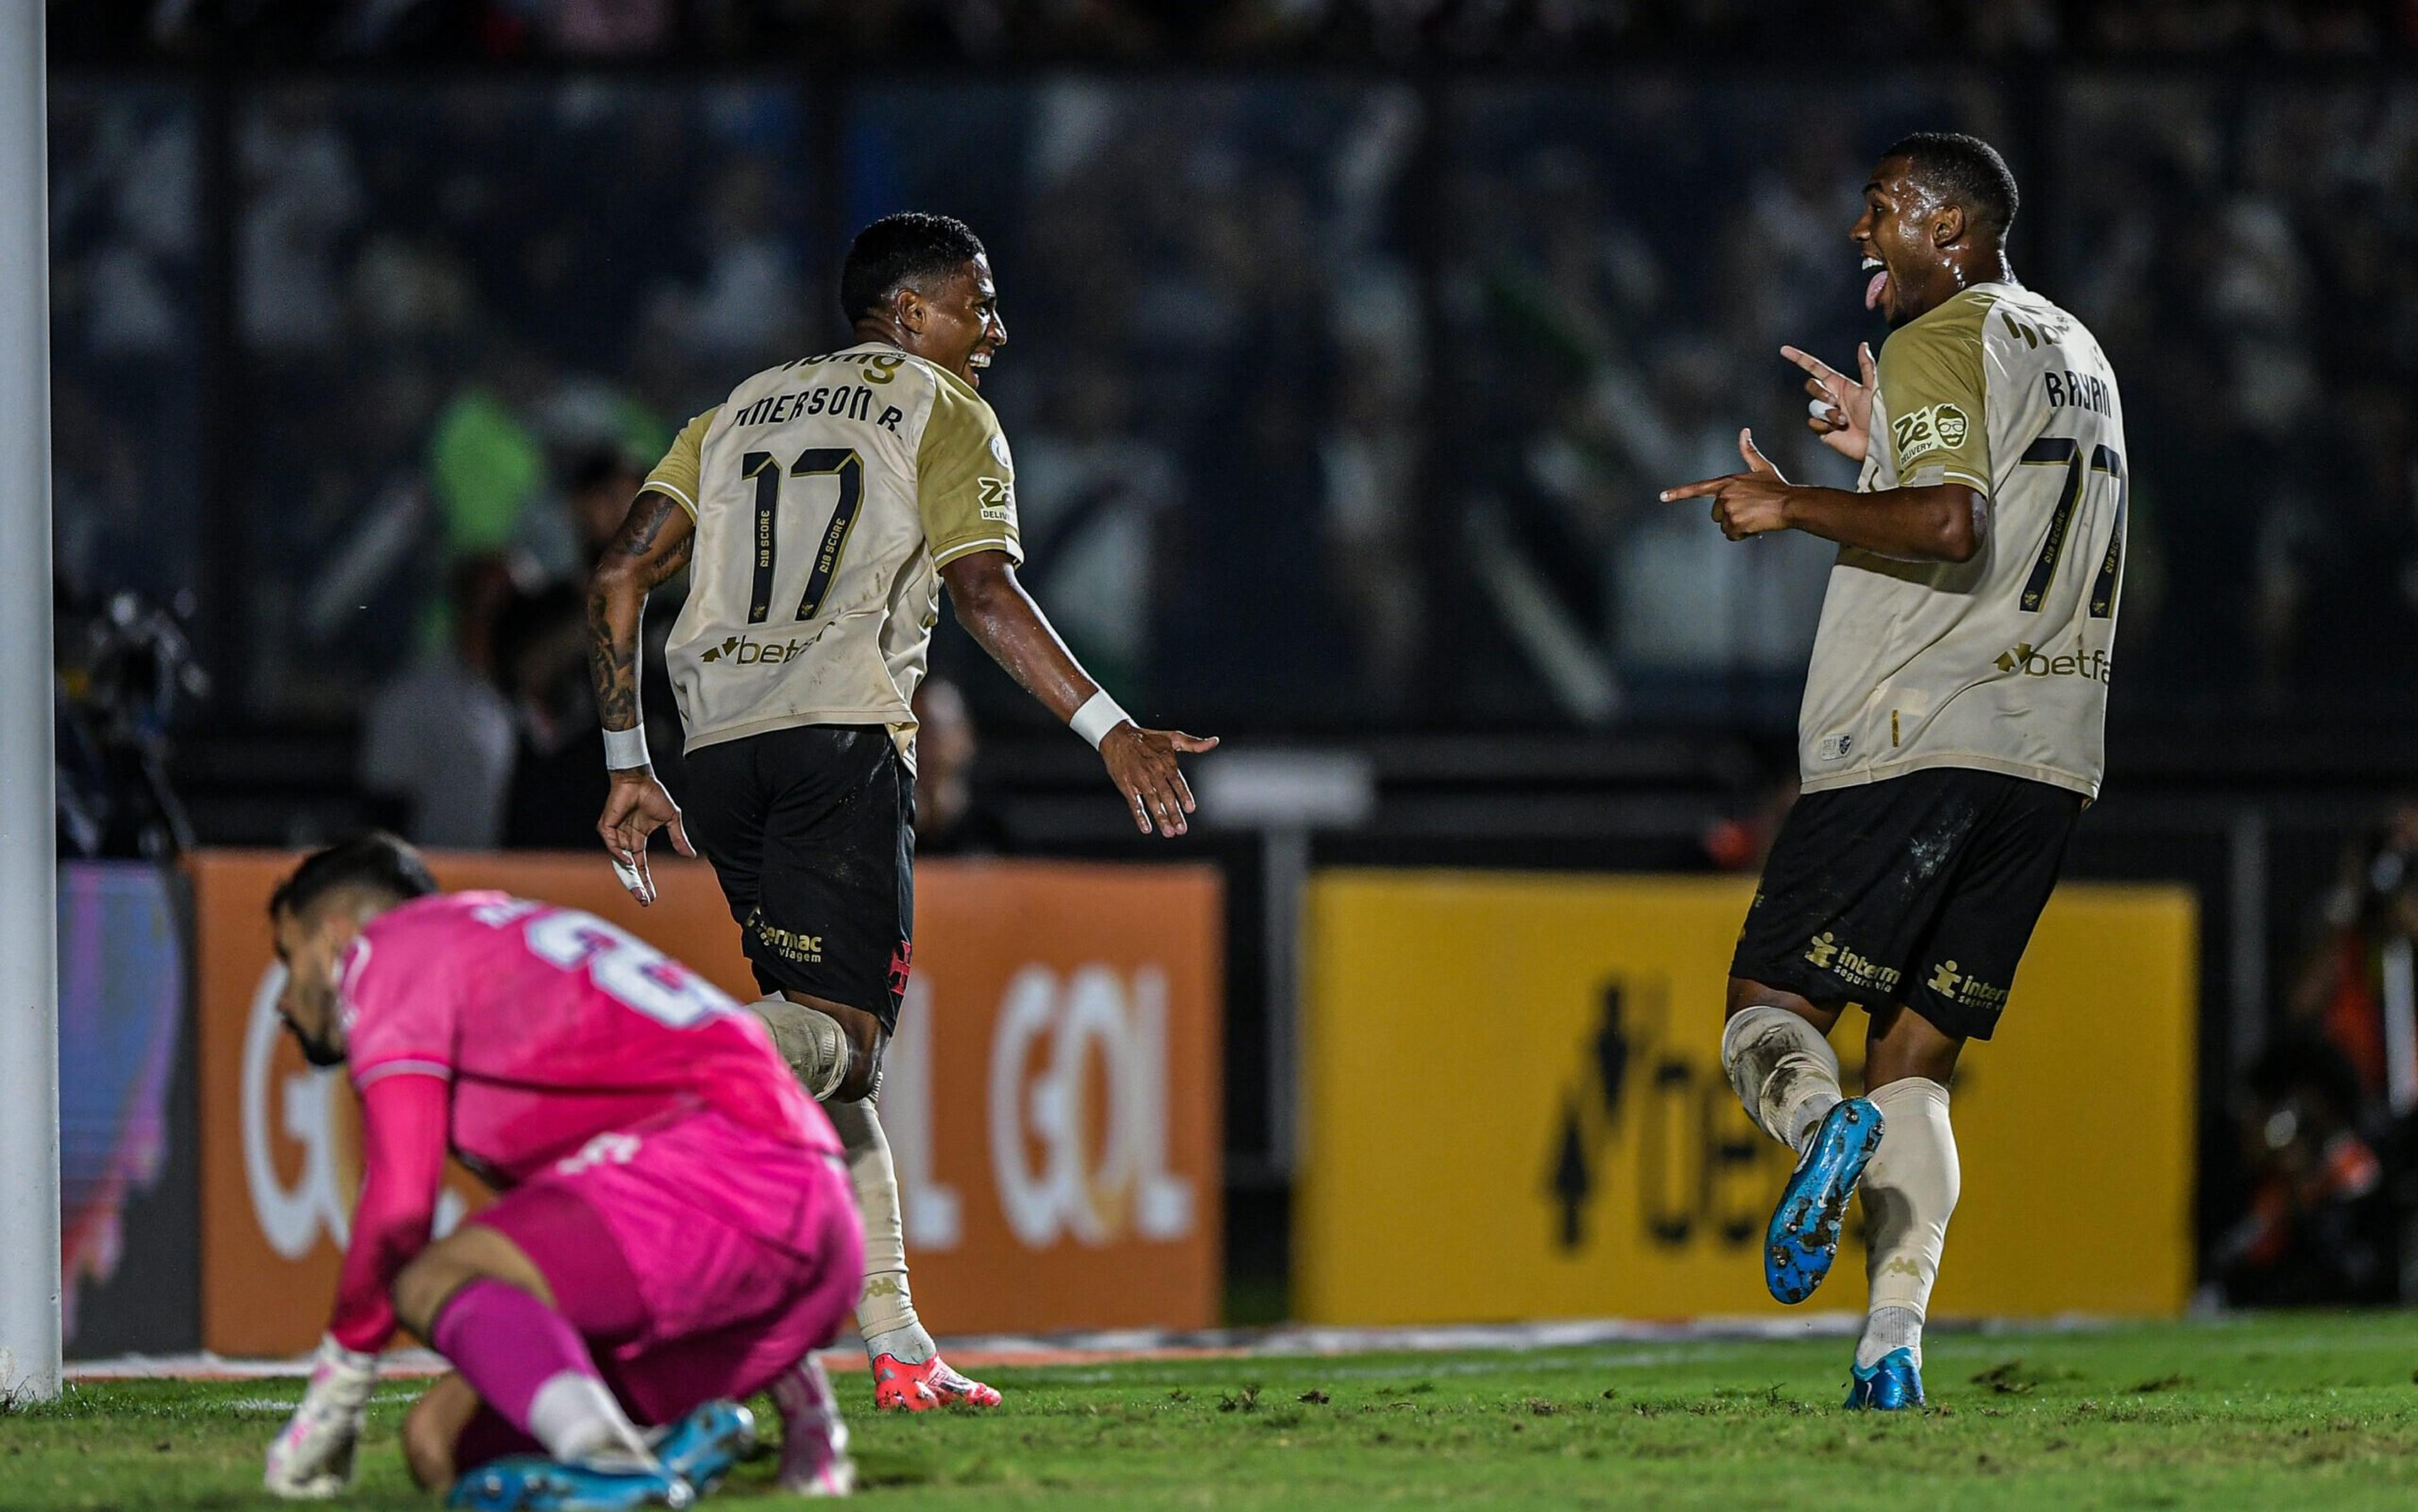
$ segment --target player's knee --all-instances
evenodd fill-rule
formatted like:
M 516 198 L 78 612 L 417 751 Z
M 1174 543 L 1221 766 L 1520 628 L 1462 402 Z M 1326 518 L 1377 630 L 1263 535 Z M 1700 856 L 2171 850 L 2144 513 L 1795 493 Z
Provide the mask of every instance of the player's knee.
M 1946 1086 L 1952 1077 L 1966 1040 L 1944 1031 L 1920 1015 L 1901 1006 L 1875 1015 L 1868 1031 L 1864 1075 L 1867 1092 L 1907 1078 L 1920 1078 Z
M 769 1029 L 781 1057 L 807 1092 L 820 1102 L 843 1095 L 857 1068 L 856 1038 L 844 1019 L 819 1007 L 796 1001 L 776 993 L 746 1005 Z
M 444 1302 L 471 1276 L 438 1248 L 433 1247 L 419 1254 L 399 1272 L 390 1289 L 390 1296 L 402 1325 L 425 1341 L 430 1338 L 435 1320 Z
M 417 1255 L 402 1268 L 389 1291 L 401 1325 L 433 1345 L 439 1315 L 457 1292 L 474 1280 L 492 1279 L 517 1288 L 551 1306 L 554 1298 L 545 1276 L 513 1241 L 497 1229 L 473 1219 Z
M 876 1095 L 880 1088 L 882 1056 L 888 1040 L 879 1031 L 877 1024 L 861 1035 L 851 1033 L 851 1052 L 848 1073 L 827 1100 L 847 1103 L 863 1102 Z
M 1783 1009 L 1801 1016 L 1827 1035 L 1844 1009 L 1844 1003 L 1817 1002 L 1799 994 L 1747 978 L 1733 976 L 1728 979 L 1725 1010 L 1725 1022 L 1752 1009 L 1768 1007 Z

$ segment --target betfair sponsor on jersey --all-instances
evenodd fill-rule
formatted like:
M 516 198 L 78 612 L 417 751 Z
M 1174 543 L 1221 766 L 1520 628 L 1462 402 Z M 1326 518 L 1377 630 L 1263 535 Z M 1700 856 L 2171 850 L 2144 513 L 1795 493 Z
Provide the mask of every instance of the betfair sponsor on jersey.
M 1385 1324 L 1513 1318 L 1774 1316 L 1786 1312 L 1764 1290 L 1757 1248 L 1792 1156 L 1749 1123 L 1718 1061 L 1728 963 L 1753 886 L 1746 879 L 1334 871 L 1313 879 L 1308 909 L 1302 1163 L 1295 1204 L 1295 1310 L 1308 1322 Z M 2051 900 L 2014 983 L 1978 982 L 1954 960 L 1872 961 L 1844 939 L 1807 943 L 1871 975 L 2008 1012 L 1996 1039 L 1966 1055 L 1952 1092 L 1964 1186 L 1933 1306 L 1934 1316 L 2177 1315 L 2191 1293 L 2196 954 L 2195 903 L 2183 889 L 2068 884 Z M 1861 1311 L 1863 1256 L 1852 1223 L 1849 1254 L 1807 1308 Z M 1850 1086 L 1859 1085 L 1864 1014 L 1849 1009 L 1833 1037 Z M 2090 1172 L 2087 1200 L 2073 1186 L 2077 1170 Z
M 720 645 L 706 649 L 698 659 L 704 664 L 741 667 L 751 666 L 778 666 L 805 652 L 817 638 L 814 634 L 777 640 L 768 640 L 746 634 L 727 635 Z
M 1219 878 L 1208 868 L 936 861 L 917 868 L 920 946 L 901 1027 L 885 1058 L 884 1122 L 897 1165 L 918 1305 L 958 1333 L 1115 1327 L 1201 1328 L 1217 1322 L 1221 1296 L 1220 1029 L 1223 908 Z M 275 1013 L 279 980 L 264 919 L 268 893 L 298 858 L 282 853 L 203 853 L 190 859 L 196 923 L 202 1154 L 202 1344 L 225 1355 L 306 1353 L 324 1327 L 360 1180 L 359 1105 L 343 1073 L 306 1067 Z M 589 910 L 632 931 L 743 999 L 758 995 L 735 925 L 708 867 L 665 856 L 652 863 L 659 899 L 640 911 L 594 856 L 437 854 L 431 859 L 442 885 L 495 888 Z M 490 1199 L 476 1175 L 452 1166 L 436 1217 L 441 1234 Z M 819 951 L 819 937 L 791 935 L 791 945 Z
M 1997 658 L 1996 664 L 2001 672 L 2037 678 L 2057 677 L 2078 677 L 2104 683 L 2112 682 L 2112 658 L 2103 649 L 2077 649 L 2053 655 L 2028 643 L 2019 643 Z

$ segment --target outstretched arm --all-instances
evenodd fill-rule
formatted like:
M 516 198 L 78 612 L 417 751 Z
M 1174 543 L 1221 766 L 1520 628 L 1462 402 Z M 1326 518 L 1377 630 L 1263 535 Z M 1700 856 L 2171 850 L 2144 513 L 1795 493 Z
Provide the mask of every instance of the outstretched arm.
M 397 1318 L 389 1294 L 395 1277 L 428 1241 L 442 1176 L 448 1110 L 448 1083 L 436 1075 L 397 1069 L 375 1077 L 362 1091 L 363 1184 L 342 1268 L 337 1303 L 301 1402 L 268 1451 L 265 1485 L 282 1497 L 316 1500 L 335 1496 L 350 1482 L 354 1456 L 375 1380 L 376 1357 L 394 1332 Z
M 1740 431 L 1739 445 L 1748 471 L 1664 490 L 1663 502 L 1704 496 L 1712 499 L 1711 516 L 1731 541 L 1790 527 L 1849 546 L 1905 560 L 1960 562 L 1971 561 L 1986 541 L 1990 513 L 1988 496 L 1964 482 L 1951 482 L 1863 493 L 1790 484 L 1753 445 L 1750 431 Z
M 1006 553 L 977 551 L 950 561 L 941 569 L 959 621 L 979 645 L 1061 721 L 1070 721 L 1101 689 L 1083 670 L 1018 579 Z M 1096 744 L 1110 776 L 1125 796 L 1140 831 L 1171 837 L 1186 832 L 1186 817 L 1197 806 L 1179 767 L 1178 755 L 1215 749 L 1218 740 L 1142 728 L 1128 719 L 1104 734 Z
M 646 860 L 646 841 L 656 829 L 668 827 L 676 848 L 683 855 L 696 854 L 685 836 L 678 809 L 646 760 L 640 737 L 639 668 L 641 621 L 647 596 L 687 564 L 695 545 L 695 522 L 679 502 L 660 490 L 643 490 L 593 573 L 588 609 L 591 680 L 607 743 L 611 784 L 598 829 L 622 883 L 643 906 L 655 896 Z

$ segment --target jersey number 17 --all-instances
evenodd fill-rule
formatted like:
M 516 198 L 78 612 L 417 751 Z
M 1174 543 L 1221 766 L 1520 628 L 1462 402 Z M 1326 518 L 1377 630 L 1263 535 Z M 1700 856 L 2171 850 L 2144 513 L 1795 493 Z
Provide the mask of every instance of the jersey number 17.
M 800 621 L 810 619 L 820 610 L 862 506 L 864 468 L 859 453 L 849 449 L 826 448 L 803 451 L 785 471 L 791 478 L 835 476 L 838 481 L 838 501 L 826 527 L 795 617 Z M 769 619 L 776 557 L 779 496 L 785 470 L 772 453 L 755 451 L 742 456 L 742 476 L 756 482 L 753 545 L 753 574 L 748 623 L 763 623 Z

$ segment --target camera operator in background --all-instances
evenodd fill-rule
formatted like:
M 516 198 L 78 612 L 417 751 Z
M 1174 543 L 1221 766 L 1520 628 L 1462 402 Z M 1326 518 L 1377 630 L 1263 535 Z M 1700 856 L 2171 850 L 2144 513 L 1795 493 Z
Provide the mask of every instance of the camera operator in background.
M 208 697 L 211 679 L 196 661 L 184 627 L 194 609 L 189 591 L 166 607 L 133 590 L 86 596 L 64 581 L 54 581 L 54 631 L 57 848 L 61 857 L 171 860 L 194 846 L 191 825 L 167 777 L 168 733 L 184 707 Z
M 2362 1100 L 2357 1075 L 2340 1049 L 2320 1036 L 2289 1031 L 2262 1053 L 2237 1105 L 2237 1147 L 2248 1185 L 2244 1211 L 2216 1245 L 2207 1271 L 2227 1303 L 2235 1306 L 2306 1306 L 2390 1302 L 2398 1292 L 2393 1195 L 2375 1148 L 2361 1131 Z
M 2413 940 L 2418 940 L 2418 800 L 2403 799 L 2383 821 L 2347 848 L 2338 882 L 2322 902 L 2322 939 L 2306 958 L 2291 985 L 2288 1007 L 2291 1022 L 2313 1029 L 2349 1059 L 2367 1107 L 2398 1123 L 2418 1109 L 2418 973 L 2413 973 Z
M 2318 937 L 2289 987 L 2286 1025 L 2258 1061 L 2236 1103 L 2236 1124 L 2246 1190 L 2243 1214 L 2217 1243 L 2209 1271 L 2227 1301 L 2237 1305 L 2303 1306 L 2389 1302 L 2402 1294 L 2402 1215 L 2416 1208 L 2411 1131 L 2418 1122 L 2418 803 L 2406 800 L 2346 849 L 2338 880 L 2320 904 Z

